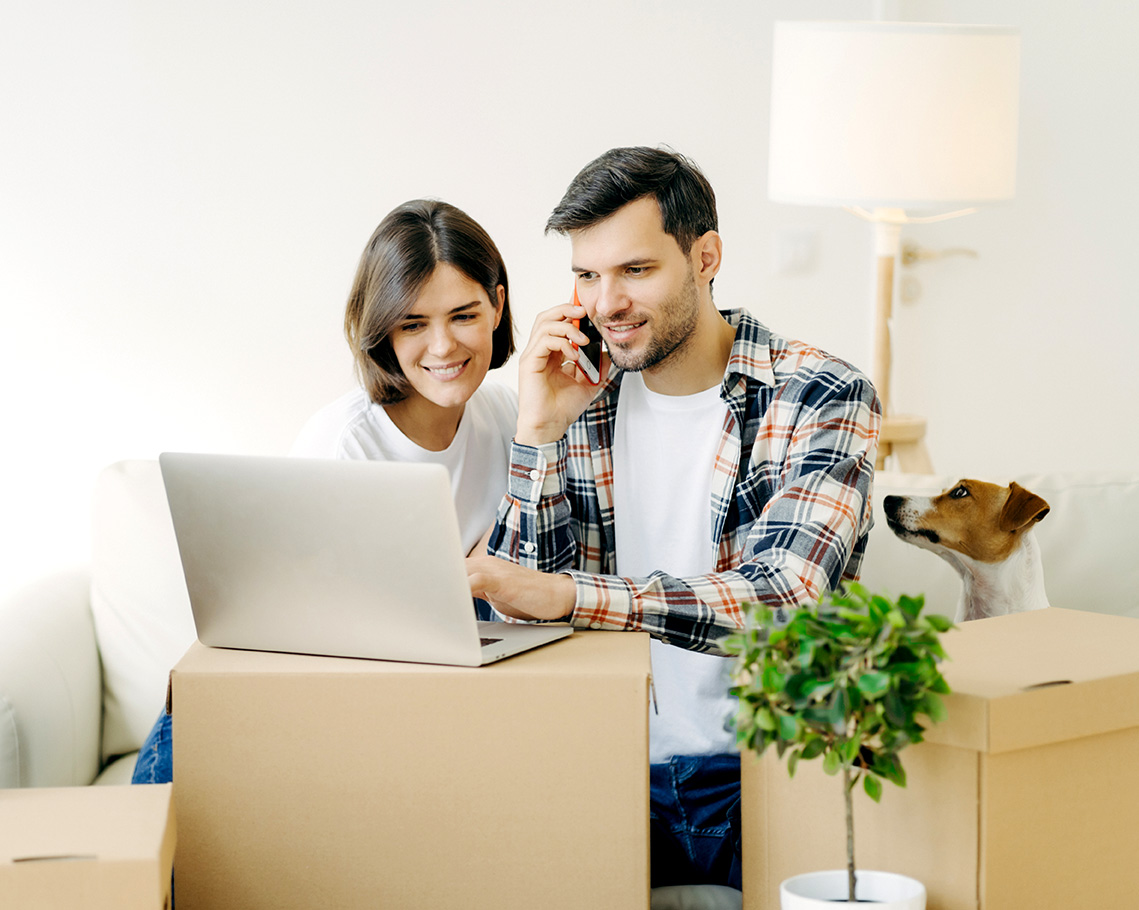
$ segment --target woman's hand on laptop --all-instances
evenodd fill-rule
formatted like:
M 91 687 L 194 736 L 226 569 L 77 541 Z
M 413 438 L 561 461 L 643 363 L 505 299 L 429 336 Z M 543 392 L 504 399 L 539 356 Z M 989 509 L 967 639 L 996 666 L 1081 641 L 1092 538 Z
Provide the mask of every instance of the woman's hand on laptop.
M 467 570 L 473 596 L 488 601 L 500 614 L 522 620 L 552 620 L 567 619 L 572 612 L 576 599 L 575 584 L 571 576 L 563 574 L 551 574 L 520 566 L 494 556 L 473 556 L 466 559 Z

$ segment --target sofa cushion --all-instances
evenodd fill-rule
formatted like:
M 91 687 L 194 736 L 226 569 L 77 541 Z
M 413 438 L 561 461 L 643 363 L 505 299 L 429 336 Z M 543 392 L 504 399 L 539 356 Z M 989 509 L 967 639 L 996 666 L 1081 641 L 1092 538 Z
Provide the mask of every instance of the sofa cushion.
M 104 710 L 103 759 L 137 751 L 163 707 L 169 671 L 196 637 L 158 461 L 123 461 L 103 469 L 96 482 L 93 523 L 91 605 L 103 668 Z
M 1013 481 L 1046 499 L 1051 510 L 1034 531 L 1040 546 L 1047 593 L 1052 606 L 1139 617 L 1139 560 L 1136 556 L 1139 533 L 1139 474 L 1080 472 L 975 477 L 1003 485 Z M 872 590 L 898 594 L 924 594 L 929 609 L 953 617 L 961 589 L 960 579 L 950 566 L 935 554 L 899 540 L 887 526 L 882 504 L 887 494 L 932 496 L 962 479 L 956 475 L 911 475 L 879 471 L 874 484 L 874 525 L 867 548 L 861 579 Z
M 101 766 L 99 750 L 101 719 L 100 665 L 89 604 L 90 574 L 85 566 L 50 573 L 19 588 L 0 601 L 0 787 L 55 787 L 88 785 Z

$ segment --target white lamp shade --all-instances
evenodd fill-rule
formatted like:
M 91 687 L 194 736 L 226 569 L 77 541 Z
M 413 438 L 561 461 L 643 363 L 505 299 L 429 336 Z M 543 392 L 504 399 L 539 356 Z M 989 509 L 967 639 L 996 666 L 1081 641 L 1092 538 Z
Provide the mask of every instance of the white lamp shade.
M 779 22 L 775 23 L 770 128 L 769 197 L 778 202 L 919 210 L 959 206 L 1010 198 L 1015 193 L 1019 80 L 1019 36 L 1016 29 L 992 26 L 875 22 Z

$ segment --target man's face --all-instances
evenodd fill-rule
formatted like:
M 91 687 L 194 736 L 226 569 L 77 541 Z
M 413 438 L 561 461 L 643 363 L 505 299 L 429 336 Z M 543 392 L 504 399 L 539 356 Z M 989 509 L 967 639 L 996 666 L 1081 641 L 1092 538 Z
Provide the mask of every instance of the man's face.
M 675 239 L 663 231 L 659 206 L 653 197 L 643 197 L 620 208 L 614 214 L 591 227 L 571 233 L 572 264 L 576 277 L 579 300 L 605 339 L 612 362 L 619 368 L 632 371 L 650 370 L 684 347 L 699 322 L 700 300 L 690 257 L 681 251 Z

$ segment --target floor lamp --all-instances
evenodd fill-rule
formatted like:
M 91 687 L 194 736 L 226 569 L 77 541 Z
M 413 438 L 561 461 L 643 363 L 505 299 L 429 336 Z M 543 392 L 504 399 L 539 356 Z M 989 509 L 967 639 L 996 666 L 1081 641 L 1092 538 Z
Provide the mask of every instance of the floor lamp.
M 891 408 L 891 324 L 894 277 L 902 224 L 940 220 L 975 211 L 974 205 L 1010 198 L 1015 191 L 1019 81 L 1019 34 L 1006 27 L 896 22 L 776 22 L 774 31 L 768 196 L 775 202 L 843 207 L 874 224 L 877 273 L 870 376 L 878 391 L 884 413 L 878 468 L 894 453 L 903 471 L 933 472 L 924 440 L 926 423 L 922 417 L 894 414 Z

